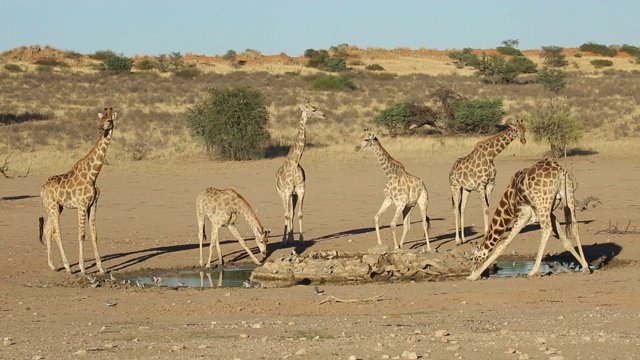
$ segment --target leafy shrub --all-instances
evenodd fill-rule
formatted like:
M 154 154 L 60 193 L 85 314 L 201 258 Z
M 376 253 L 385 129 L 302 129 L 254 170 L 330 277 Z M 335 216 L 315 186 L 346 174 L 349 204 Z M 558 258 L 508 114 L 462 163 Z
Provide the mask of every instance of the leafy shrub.
M 130 73 L 133 66 L 133 59 L 123 56 L 114 56 L 107 59 L 101 64 L 100 69 L 102 71 L 107 71 L 115 73 Z
M 184 60 L 183 55 L 179 52 L 172 52 L 172 53 L 168 55 L 169 59 L 169 63 L 170 63 L 174 71 L 177 71 L 181 69 L 184 65 Z
M 94 53 L 95 54 L 90 54 L 89 57 L 96 60 L 106 61 L 107 59 L 118 56 L 114 51 L 110 50 L 99 50 Z
M 36 67 L 36 71 L 39 72 L 51 72 L 53 71 L 53 67 L 48 65 L 37 65 Z
M 565 54 L 563 52 L 563 48 L 558 46 L 543 46 L 540 55 L 543 59 L 543 64 L 554 67 L 560 67 L 568 65 Z
M 146 71 L 147 70 L 152 70 L 156 68 L 156 63 L 147 57 L 146 57 L 141 60 L 135 63 L 135 67 L 140 70 Z
M 323 75 L 313 80 L 313 88 L 319 90 L 338 90 L 349 89 L 353 90 L 357 88 L 354 83 L 348 78 L 343 76 L 327 75 Z
M 614 48 L 606 46 L 607 45 L 598 44 L 591 42 L 587 42 L 589 43 L 582 44 L 579 49 L 584 52 L 589 52 L 609 57 L 613 57 L 617 55 L 617 50 Z
M 510 56 L 521 56 L 523 55 L 521 51 L 513 47 L 505 46 L 500 46 L 495 49 L 500 53 L 500 54 Z
M 372 64 L 365 66 L 365 69 L 371 71 L 384 71 L 384 69 L 381 65 L 377 64 Z
M 311 49 L 307 49 L 304 53 L 304 57 L 308 59 L 307 62 L 307 67 L 310 67 L 333 72 L 340 72 L 349 70 L 343 57 L 337 56 L 330 56 L 329 52 L 323 49 L 319 50 Z
M 533 73 L 537 72 L 537 65 L 529 59 L 523 56 L 513 56 L 507 60 L 502 56 L 494 54 L 488 56 L 484 53 L 473 66 L 477 71 L 475 75 L 489 77 L 494 84 L 510 83 L 514 82 L 518 75 L 525 73 Z
M 237 53 L 233 50 L 228 50 L 222 57 L 222 59 L 229 60 L 231 61 L 236 59 L 237 55 Z
M 534 136 L 534 140 L 538 142 L 544 141 L 550 144 L 552 153 L 556 157 L 561 157 L 569 144 L 575 143 L 581 139 L 583 131 L 582 123 L 572 115 L 569 106 L 551 100 L 544 103 L 540 106 L 536 106 L 527 120 L 528 128 Z
M 16 73 L 19 72 L 23 72 L 24 70 L 18 65 L 14 63 L 8 63 L 4 65 L 4 69 L 10 72 Z
M 386 128 L 392 136 L 410 133 L 409 132 L 413 129 L 427 124 L 434 125 L 437 117 L 436 112 L 430 108 L 419 104 L 399 102 L 394 104 L 380 112 L 374 119 L 375 123 Z
M 477 55 L 473 53 L 473 48 L 465 48 L 461 51 L 449 51 L 448 55 L 451 59 L 455 61 L 456 65 L 460 68 L 467 66 L 473 66 L 478 63 L 479 59 Z
M 566 86 L 565 74 L 562 70 L 558 69 L 549 69 L 548 67 L 544 67 L 539 73 L 537 79 L 540 84 L 542 84 L 543 88 L 556 94 L 559 94 Z
M 453 115 L 453 119 L 447 119 L 446 125 L 450 132 L 457 133 L 470 133 L 483 134 L 495 132 L 499 124 L 501 123 L 505 113 L 501 99 L 489 100 L 477 100 L 458 99 L 452 101 L 450 105 Z
M 294 76 L 298 76 L 302 73 L 301 72 L 300 70 L 295 70 L 297 71 L 287 71 L 284 73 L 285 75 Z
M 332 56 L 327 58 L 326 57 L 324 69 L 328 71 L 335 72 L 340 72 L 349 70 L 346 65 L 346 61 L 341 57 L 336 56 Z
M 270 137 L 266 127 L 269 120 L 269 114 L 264 97 L 260 91 L 245 87 L 222 90 L 211 90 L 208 98 L 187 111 L 186 124 L 193 136 L 204 140 L 209 154 L 215 148 L 221 158 L 232 160 L 246 160 L 262 157 L 264 153 L 263 147 Z
M 611 60 L 601 59 L 595 59 L 590 61 L 590 63 L 596 68 L 609 67 L 613 65 L 613 63 Z
M 640 48 L 635 46 L 625 44 L 620 47 L 619 51 L 627 53 L 633 56 L 639 56 L 640 54 Z
M 194 66 L 189 66 L 178 70 L 174 73 L 174 75 L 180 77 L 180 78 L 191 79 L 195 78 L 201 75 L 201 70 Z

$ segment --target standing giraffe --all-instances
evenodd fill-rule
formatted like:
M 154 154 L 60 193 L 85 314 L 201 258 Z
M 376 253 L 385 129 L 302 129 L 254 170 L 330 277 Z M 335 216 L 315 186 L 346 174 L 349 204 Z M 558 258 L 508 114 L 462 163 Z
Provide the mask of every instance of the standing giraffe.
M 296 140 L 286 156 L 284 164 L 276 171 L 276 189 L 282 201 L 285 212 L 284 219 L 283 243 L 293 242 L 293 217 L 295 213 L 296 205 L 299 201 L 298 217 L 299 225 L 299 241 L 303 241 L 302 229 L 303 209 L 303 205 L 305 190 L 305 171 L 299 163 L 303 153 L 306 139 L 305 130 L 307 120 L 311 118 L 326 119 L 326 115 L 308 103 L 305 105 L 299 105 L 302 113 Z
M 200 266 L 204 266 L 203 259 L 203 242 L 206 238 L 205 229 L 205 215 L 212 224 L 209 256 L 206 265 L 207 269 L 211 267 L 212 255 L 214 246 L 217 248 L 218 258 L 222 267 L 224 262 L 221 252 L 218 233 L 221 227 L 226 226 L 231 232 L 251 258 L 256 264 L 260 265 L 260 263 L 248 247 L 235 226 L 235 222 L 237 218 L 237 214 L 241 214 L 249 224 L 255 235 L 256 242 L 263 257 L 266 256 L 266 248 L 268 241 L 269 231 L 264 229 L 251 206 L 239 193 L 232 189 L 219 190 L 211 187 L 204 190 L 198 197 L 196 203 L 200 257 Z
M 428 192 L 426 187 L 421 179 L 407 172 L 403 164 L 393 158 L 381 145 L 375 134 L 365 129 L 364 134 L 360 136 L 359 143 L 354 150 L 358 151 L 363 148 L 371 147 L 379 162 L 387 178 L 387 183 L 383 191 L 385 196 L 382 206 L 374 217 L 374 220 L 378 244 L 382 244 L 379 227 L 379 217 L 393 203 L 396 207 L 396 211 L 390 225 L 392 231 L 395 249 L 401 249 L 410 226 L 410 214 L 417 203 L 421 211 L 422 223 L 425 235 L 426 245 L 426 250 L 431 251 L 428 234 L 429 222 L 429 217 L 427 216 L 428 198 Z M 395 230 L 397 221 L 402 213 L 403 219 L 403 233 L 399 244 L 398 244 Z
M 478 142 L 472 152 L 466 156 L 457 159 L 449 173 L 449 180 L 452 196 L 452 202 L 456 226 L 455 243 L 460 244 L 466 242 L 464 231 L 464 214 L 468 197 L 472 191 L 477 191 L 481 198 L 484 220 L 484 233 L 488 230 L 489 216 L 489 201 L 494 187 L 497 170 L 493 162 L 494 158 L 504 150 L 515 138 L 519 138 L 522 144 L 526 144 L 525 129 L 521 118 L 514 125 L 510 125 L 508 129 L 489 138 Z
M 96 218 L 96 212 L 100 191 L 96 184 L 97 177 L 100 173 L 113 132 L 114 124 L 117 114 L 112 108 L 105 108 L 105 114 L 97 113 L 100 120 L 98 131 L 102 133 L 89 153 L 77 162 L 69 172 L 63 174 L 50 177 L 41 189 L 41 198 L 48 217 L 45 225 L 43 217 L 40 217 L 40 243 L 44 232 L 46 240 L 48 263 L 52 270 L 57 270 L 52 261 L 51 250 L 51 239 L 53 235 L 59 248 L 65 269 L 70 273 L 71 270 L 63 248 L 60 231 L 60 215 L 64 208 L 77 209 L 78 213 L 78 223 L 79 265 L 81 273 L 85 273 L 83 254 L 83 245 L 85 237 L 85 223 L 88 219 L 97 270 L 102 274 L 104 273 L 97 245 Z
M 496 210 L 491 223 L 480 244 L 476 247 L 473 257 L 472 272 L 468 279 L 475 280 L 479 278 L 486 268 L 502 254 L 513 239 L 528 224 L 539 222 L 542 231 L 541 240 L 535 263 L 528 275 L 533 276 L 538 272 L 545 247 L 552 230 L 557 233 L 565 249 L 571 253 L 579 262 L 584 273 L 590 272 L 579 238 L 578 225 L 575 215 L 574 180 L 572 175 L 559 165 L 555 160 L 546 158 L 539 161 L 532 166 L 521 170 L 515 173 Z M 566 229 L 561 229 L 556 217 L 552 211 L 563 203 Z M 511 224 L 511 231 L 502 244 L 496 248 L 487 260 L 488 255 L 494 248 Z M 579 255 L 574 249 L 572 244 L 567 235 L 574 237 L 578 246 Z

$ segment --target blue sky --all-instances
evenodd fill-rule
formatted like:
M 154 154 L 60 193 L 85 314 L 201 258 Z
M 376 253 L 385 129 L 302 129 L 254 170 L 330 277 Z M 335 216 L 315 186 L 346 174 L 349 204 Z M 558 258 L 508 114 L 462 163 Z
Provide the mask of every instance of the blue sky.
M 399 47 L 440 49 L 494 48 L 507 39 L 518 39 L 520 49 L 538 49 L 543 46 L 577 47 L 586 42 L 640 46 L 640 1 L 634 0 L 456 0 L 439 1 L 419 0 L 325 0 L 317 1 L 297 0 L 80 0 L 4 0 L 1 7 L 3 14 L 0 23 L 0 51 L 36 44 L 88 54 L 101 50 L 111 50 L 124 55 L 157 55 L 174 51 L 219 56 L 230 50 L 241 52 L 247 49 L 257 50 L 266 55 L 284 52 L 291 56 L 300 56 L 307 48 L 324 49 L 344 43 L 361 47 L 377 47 L 391 49 Z

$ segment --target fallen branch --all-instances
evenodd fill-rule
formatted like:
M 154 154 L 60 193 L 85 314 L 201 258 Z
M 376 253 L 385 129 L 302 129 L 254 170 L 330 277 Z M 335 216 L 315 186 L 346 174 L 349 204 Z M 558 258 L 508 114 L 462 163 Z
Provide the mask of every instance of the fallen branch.
M 387 299 L 380 299 L 385 295 L 386 291 L 381 294 L 373 296 L 373 297 L 362 299 L 341 299 L 336 297 L 332 295 L 326 298 L 319 302 L 319 305 L 322 304 L 329 302 L 344 303 L 363 302 L 372 301 L 370 302 L 375 302 L 383 300 L 389 300 Z

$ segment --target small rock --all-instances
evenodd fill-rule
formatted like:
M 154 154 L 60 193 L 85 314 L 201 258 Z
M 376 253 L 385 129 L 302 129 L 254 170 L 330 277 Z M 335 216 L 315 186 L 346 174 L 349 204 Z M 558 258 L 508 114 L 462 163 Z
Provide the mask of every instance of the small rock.
M 201 349 L 205 349 L 209 347 L 210 346 L 205 344 L 203 345 L 199 345 L 198 348 Z
M 446 348 L 446 350 L 451 351 L 455 351 L 460 349 L 460 345 L 451 345 Z
M 442 337 L 447 336 L 450 334 L 445 330 L 439 330 L 435 332 L 435 336 L 438 337 Z
M 383 351 L 383 345 L 381 343 L 377 343 L 376 346 L 374 346 L 373 350 L 376 351 L 380 352 Z
M 565 359 L 564 356 L 553 356 L 548 359 L 550 360 L 563 360 Z
M 357 357 L 354 355 L 350 355 L 348 359 L 349 360 L 357 360 Z
M 521 354 L 518 358 L 518 360 L 529 360 L 529 355 L 525 353 L 526 354 Z
M 257 329 L 261 328 L 262 324 L 263 323 L 256 323 L 252 325 L 252 328 Z
M 403 358 L 415 360 L 416 359 L 418 359 L 417 353 L 416 352 L 404 351 L 403 350 L 402 356 Z
M 535 339 L 535 343 L 540 344 L 545 344 L 546 342 L 547 341 L 543 338 L 539 337 Z
M 178 351 L 183 350 L 185 349 L 185 345 L 181 344 L 177 345 L 173 345 L 171 348 L 172 351 Z
M 33 356 L 32 359 L 33 360 L 42 360 L 45 358 L 39 355 L 35 355 L 37 356 Z
M 295 354 L 300 356 L 301 355 L 306 355 L 306 349 L 302 348 L 304 349 L 301 349 L 297 351 L 296 352 Z
M 241 338 L 247 338 L 250 336 L 247 334 L 243 333 L 238 336 Z
M 293 326 L 297 324 L 294 322 L 289 322 L 288 324 L 289 326 Z
M 15 345 L 15 343 L 12 338 L 8 337 L 5 337 L 3 340 L 3 345 L 6 346 Z
M 81 355 L 86 355 L 87 353 L 87 351 L 85 350 L 79 350 L 74 353 L 72 354 L 74 355 L 83 356 Z
M 504 353 L 511 354 L 517 353 L 516 352 L 516 350 L 512 348 L 510 348 Z

